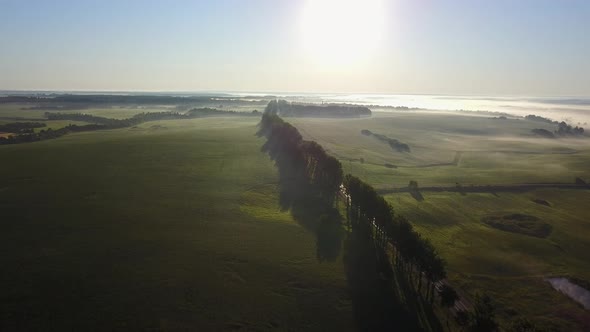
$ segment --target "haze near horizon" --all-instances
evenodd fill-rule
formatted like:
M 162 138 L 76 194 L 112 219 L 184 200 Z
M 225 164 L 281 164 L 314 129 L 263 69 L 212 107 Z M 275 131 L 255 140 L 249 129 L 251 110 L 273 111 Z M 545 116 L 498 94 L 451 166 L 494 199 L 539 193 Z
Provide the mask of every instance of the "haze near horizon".
M 590 2 L 578 0 L 566 2 L 543 0 L 477 2 L 456 0 L 448 1 L 310 0 L 282 2 L 262 0 L 244 2 L 232 0 L 209 2 L 174 1 L 157 3 L 138 1 L 110 1 L 92 2 L 62 1 L 46 2 L 9 0 L 1 2 L 3 9 L 0 13 L 0 43 L 4 46 L 0 56 L 0 90 L 221 91 L 358 92 L 416 94 L 564 96 L 590 96 L 590 41 L 585 35 L 590 29 Z

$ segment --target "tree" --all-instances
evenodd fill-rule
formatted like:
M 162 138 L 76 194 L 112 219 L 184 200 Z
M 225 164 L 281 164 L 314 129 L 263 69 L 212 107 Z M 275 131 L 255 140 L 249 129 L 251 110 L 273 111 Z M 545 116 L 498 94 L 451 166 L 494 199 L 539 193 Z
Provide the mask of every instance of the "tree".
M 456 323 L 463 328 L 469 325 L 469 324 L 471 317 L 470 313 L 464 310 L 459 310 L 456 312 L 455 319 Z
M 507 329 L 508 332 L 535 332 L 540 330 L 532 323 L 532 322 L 525 318 L 521 317 L 514 320 Z
M 475 298 L 475 302 L 469 330 L 475 332 L 493 332 L 498 331 L 498 324 L 495 320 L 495 308 L 490 297 L 487 295 L 481 295 L 477 294 Z
M 421 193 L 420 193 L 417 181 L 413 180 L 411 180 L 408 185 L 408 190 L 411 195 L 418 201 L 423 201 L 424 199 Z
M 450 329 L 449 324 L 449 320 L 448 318 L 450 309 L 454 306 L 456 302 L 459 298 L 457 292 L 450 286 L 446 284 L 443 284 L 439 291 L 439 295 L 441 299 L 441 305 L 446 308 L 447 308 L 446 319 L 447 328 Z

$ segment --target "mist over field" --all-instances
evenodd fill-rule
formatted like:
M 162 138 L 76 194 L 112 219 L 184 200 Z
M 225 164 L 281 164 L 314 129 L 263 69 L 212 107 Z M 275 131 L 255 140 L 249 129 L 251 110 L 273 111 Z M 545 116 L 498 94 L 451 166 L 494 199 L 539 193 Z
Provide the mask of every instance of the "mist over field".
M 590 0 L 434 0 L 273 0 L 154 0 L 48 1 L 0 0 L 0 332 L 70 331 L 387 332 L 590 332 Z
M 1 304 L 8 330 L 23 326 L 36 329 L 50 321 L 44 309 L 63 293 L 70 297 L 48 313 L 53 316 L 75 313 L 77 318 L 58 320 L 55 327 L 83 329 L 91 325 L 105 331 L 121 320 L 136 330 L 164 326 L 160 319 L 173 320 L 175 328 L 196 327 L 204 330 L 261 329 L 283 325 L 300 330 L 370 330 L 453 331 L 480 324 L 508 329 L 522 322 L 543 328 L 585 329 L 589 312 L 582 307 L 590 284 L 588 207 L 583 202 L 590 200 L 590 143 L 583 124 L 574 124 L 566 114 L 582 114 L 585 100 L 540 100 L 476 99 L 436 96 L 221 93 L 56 92 L 24 91 L 0 95 L 0 155 L 9 162 L 0 164 L 0 197 L 4 215 L 14 223 L 4 231 L 2 261 L 13 272 L 3 276 L 9 299 Z M 545 279 L 562 281 L 552 287 Z M 19 267 L 32 259 L 39 263 Z M 75 263 L 90 258 L 83 266 Z
M 473 96 L 425 95 L 374 94 L 370 93 L 360 94 L 330 94 L 314 93 L 300 94 L 296 93 L 248 92 L 237 93 L 233 92 L 226 93 L 241 96 L 271 96 L 286 97 L 292 100 L 311 102 L 342 103 L 388 107 L 406 107 L 424 110 L 455 111 L 459 110 L 504 113 L 517 116 L 524 116 L 530 114 L 535 114 L 558 121 L 564 121 L 576 124 L 590 123 L 590 97 L 529 97 Z M 387 112 L 387 108 L 379 110 Z
M 233 96 L 243 101 L 262 101 L 272 97 L 279 98 L 284 98 L 294 101 L 316 103 L 342 103 L 371 106 L 378 111 L 387 112 L 389 108 L 406 108 L 418 110 L 441 111 L 461 111 L 502 113 L 520 117 L 533 114 L 549 118 L 556 121 L 564 121 L 574 124 L 585 124 L 590 123 L 590 97 L 563 97 L 475 96 L 429 95 L 381 94 L 366 93 L 358 94 L 334 93 L 261 92 L 257 91 L 239 92 L 232 91 L 172 92 L 163 91 L 145 92 L 128 92 L 122 91 L 115 94 L 120 95 L 160 95 L 184 97 L 217 95 L 226 99 Z M 114 94 L 110 91 L 87 91 L 83 92 L 67 91 L 0 91 L 0 96 L 15 95 L 52 95 L 57 93 L 80 94 Z

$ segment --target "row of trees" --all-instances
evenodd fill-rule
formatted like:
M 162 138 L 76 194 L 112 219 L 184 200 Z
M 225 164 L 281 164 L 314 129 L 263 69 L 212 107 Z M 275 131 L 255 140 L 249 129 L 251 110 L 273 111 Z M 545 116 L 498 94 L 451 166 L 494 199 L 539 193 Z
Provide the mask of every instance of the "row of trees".
M 185 116 L 189 118 L 209 117 L 230 116 L 260 116 L 262 113 L 257 110 L 250 112 L 243 112 L 228 110 L 222 110 L 211 108 L 194 108 L 186 112 Z
M 194 108 L 185 113 L 173 112 L 143 112 L 126 119 L 116 119 L 97 116 L 81 113 L 58 113 L 46 112 L 45 115 L 49 120 L 67 120 L 82 121 L 92 123 L 101 124 L 113 129 L 135 126 L 145 122 L 163 120 L 169 120 L 188 119 L 204 117 L 221 116 L 258 116 L 261 114 L 257 111 L 249 112 L 240 112 L 224 110 L 220 110 L 211 108 Z
M 404 273 L 420 292 L 425 288 L 427 296 L 432 302 L 434 298 L 434 283 L 441 280 L 446 276 L 444 263 L 430 242 L 419 235 L 408 221 L 399 216 L 395 216 L 392 207 L 369 185 L 351 175 L 344 176 L 340 162 L 327 154 L 321 146 L 315 142 L 304 140 L 298 130 L 278 116 L 279 103 L 272 100 L 266 108 L 261 120 L 257 134 L 267 139 L 261 150 L 268 153 L 277 166 L 282 187 L 286 181 L 303 189 L 295 190 L 289 185 L 290 193 L 316 193 L 325 203 L 332 204 L 342 185 L 344 189 L 341 193 L 346 196 L 348 213 L 352 231 L 357 233 L 374 244 L 372 247 L 381 262 L 391 262 L 391 253 L 396 264 Z M 314 191 L 308 188 L 314 186 Z
M 361 132 L 361 133 L 366 136 L 372 136 L 381 141 L 389 145 L 391 149 L 397 152 L 411 152 L 409 145 L 398 140 L 393 138 L 390 138 L 384 135 L 374 133 L 369 130 L 365 129 L 364 128 Z
M 22 134 L 17 135 L 13 135 L 6 137 L 0 137 L 0 145 L 14 144 L 27 143 L 35 142 L 48 139 L 54 139 L 60 137 L 69 133 L 78 132 L 99 130 L 108 128 L 106 126 L 98 124 L 78 125 L 71 125 L 58 129 L 54 130 L 51 128 L 37 132 L 30 132 Z
M 275 103 L 277 110 L 277 114 L 284 117 L 311 117 L 334 118 L 349 118 L 370 117 L 372 114 L 371 110 L 367 107 L 363 106 L 346 104 L 311 104 L 295 103 L 284 100 L 272 101 L 270 103 Z
M 185 117 L 183 114 L 176 112 L 157 112 L 139 113 L 130 118 L 124 119 L 118 119 L 95 116 L 90 114 L 78 113 L 58 113 L 46 112 L 45 115 L 49 120 L 63 120 L 80 121 L 103 125 L 110 129 L 115 129 L 129 127 L 138 125 L 144 122 L 162 120 L 168 120 L 181 119 Z
M 445 278 L 446 274 L 444 263 L 430 242 L 419 235 L 404 217 L 394 215 L 394 211 L 387 201 L 374 190 L 374 188 L 351 175 L 344 176 L 340 162 L 327 154 L 321 146 L 315 142 L 304 140 L 298 130 L 278 116 L 277 111 L 280 105 L 275 101 L 271 101 L 264 112 L 259 127 L 258 135 L 267 139 L 261 150 L 268 153 L 277 166 L 282 187 L 287 182 L 303 188 L 295 193 L 317 193 L 318 198 L 331 205 L 339 192 L 346 196 L 348 214 L 351 221 L 352 230 L 371 242 L 376 254 L 382 262 L 394 259 L 396 266 L 402 270 L 419 292 L 425 290 L 427 299 L 433 300 L 435 293 L 435 283 Z M 341 184 L 345 190 L 340 192 Z M 291 194 L 293 186 L 289 186 Z
M 568 124 L 564 121 L 559 122 L 540 116 L 531 114 L 526 116 L 525 115 L 525 119 L 535 121 L 548 123 L 557 125 L 557 129 L 552 133 L 547 130 L 543 129 L 533 129 L 533 133 L 548 138 L 553 138 L 556 136 L 583 136 L 585 131 L 583 127 L 576 126 L 574 127 Z
M 445 262 L 439 255 L 430 241 L 422 237 L 404 217 L 395 215 L 392 207 L 375 190 L 372 186 L 347 173 L 344 179 L 343 185 L 347 202 L 348 212 L 351 218 L 353 231 L 359 232 L 375 244 L 376 255 L 385 259 L 393 259 L 394 264 L 408 279 L 418 292 L 422 293 L 424 288 L 426 299 L 433 303 L 436 289 L 439 296 L 441 305 L 449 310 L 454 307 L 459 298 L 457 292 L 443 280 L 446 276 Z M 495 307 L 491 298 L 484 294 L 475 296 L 473 311 L 456 311 L 456 323 L 469 331 L 478 332 L 487 332 L 496 331 L 500 328 L 495 317 Z M 520 329 L 520 325 L 514 324 L 507 329 L 511 331 L 536 331 L 534 330 Z M 409 187 L 417 187 L 417 181 L 411 181 Z M 525 327 L 535 326 L 526 320 Z
M 11 123 L 0 124 L 0 132 L 21 134 L 22 133 L 33 133 L 35 128 L 41 128 L 46 126 L 46 123 L 34 122 L 15 122 Z
M 20 129 L 19 131 L 13 130 L 9 132 L 17 134 L 6 137 L 0 137 L 0 145 L 11 144 L 29 143 L 49 139 L 54 139 L 65 135 L 69 133 L 77 132 L 124 128 L 133 126 L 149 121 L 177 119 L 185 116 L 181 114 L 173 112 L 163 112 L 141 113 L 127 119 L 115 119 L 79 113 L 56 113 L 46 112 L 45 115 L 49 120 L 65 120 L 89 122 L 91 124 L 83 125 L 75 125 L 71 124 L 59 129 L 55 129 L 49 128 L 35 133 L 32 128 L 44 127 L 45 123 L 38 123 L 34 122 L 9 124 L 11 129 Z
M 542 122 L 553 124 L 558 124 L 558 122 L 545 117 L 540 116 L 532 114 L 530 114 L 525 116 L 525 119 L 533 121 Z
M 296 194 L 316 193 L 318 198 L 329 204 L 333 203 L 343 178 L 343 172 L 340 162 L 335 158 L 327 154 L 317 142 L 304 140 L 297 129 L 280 118 L 277 113 L 278 105 L 276 101 L 271 101 L 262 116 L 257 135 L 264 136 L 267 140 L 262 149 L 269 154 L 276 163 L 281 181 L 291 183 L 290 190 Z M 301 190 L 292 190 L 298 186 Z
M 558 124 L 558 128 L 555 132 L 556 135 L 561 136 L 580 136 L 584 135 L 584 128 L 576 126 L 577 127 L 573 127 L 565 122 L 564 123 L 563 121 Z
M 576 126 L 577 127 L 573 127 L 564 122 L 558 123 L 558 128 L 554 132 L 544 129 L 532 129 L 531 132 L 536 135 L 546 138 L 567 137 L 584 137 L 584 128 Z
M 346 193 L 353 229 L 358 229 L 365 235 L 372 238 L 376 245 L 376 249 L 385 253 L 390 251 L 396 264 L 416 286 L 420 293 L 423 287 L 423 281 L 426 281 L 426 297 L 432 301 L 434 297 L 434 289 L 435 283 L 440 281 L 446 277 L 445 263 L 436 251 L 431 242 L 421 236 L 404 217 L 394 215 L 394 211 L 387 201 L 375 191 L 374 187 L 349 174 L 344 177 L 343 185 Z
M 88 131 L 106 129 L 115 129 L 131 127 L 150 121 L 188 119 L 215 116 L 259 116 L 260 112 L 256 111 L 250 113 L 244 112 L 224 111 L 208 108 L 197 108 L 191 110 L 184 114 L 176 112 L 157 112 L 139 113 L 130 118 L 124 119 L 118 119 L 95 116 L 90 114 L 78 113 L 58 113 L 46 112 L 45 115 L 48 120 L 63 120 L 89 122 L 89 125 L 69 125 L 63 128 L 52 130 L 51 128 L 35 133 L 33 128 L 45 127 L 45 123 L 29 122 L 23 122 L 0 125 L 0 132 L 7 132 L 16 134 L 5 137 L 0 137 L 0 144 L 13 144 L 26 143 L 49 139 L 57 138 L 71 132 Z
M 281 183 L 288 182 L 302 189 L 299 194 L 317 193 L 324 203 L 333 204 L 338 193 L 347 201 L 347 212 L 352 232 L 367 240 L 375 251 L 375 256 L 382 262 L 393 263 L 419 293 L 425 293 L 426 299 L 433 303 L 437 289 L 442 306 L 452 308 L 458 299 L 456 291 L 442 280 L 446 277 L 445 262 L 439 255 L 432 244 L 413 229 L 412 224 L 403 217 L 395 214 L 391 206 L 372 186 L 349 174 L 344 177 L 340 162 L 327 154 L 321 146 L 315 142 L 304 140 L 296 128 L 279 117 L 277 113 L 279 106 L 276 101 L 270 101 L 262 117 L 257 135 L 268 139 L 261 149 L 269 154 L 277 166 Z M 494 315 L 494 308 L 490 298 L 484 295 L 476 297 L 473 312 L 459 312 L 457 323 L 471 331 L 495 331 L 498 327 Z

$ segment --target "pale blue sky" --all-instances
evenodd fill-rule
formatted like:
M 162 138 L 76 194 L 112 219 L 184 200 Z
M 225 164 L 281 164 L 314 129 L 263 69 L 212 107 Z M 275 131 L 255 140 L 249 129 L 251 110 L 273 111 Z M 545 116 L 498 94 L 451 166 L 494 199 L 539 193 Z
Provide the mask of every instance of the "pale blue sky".
M 317 62 L 305 51 L 301 23 L 306 1 L 249 0 L 187 1 L 142 1 L 120 0 L 84 1 L 0 0 L 0 89 L 168 91 L 201 91 L 206 90 L 310 92 L 355 92 L 444 94 L 590 96 L 590 0 L 388 0 L 382 10 L 385 21 L 379 45 L 361 61 L 336 67 Z

